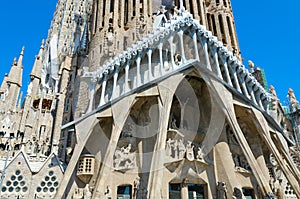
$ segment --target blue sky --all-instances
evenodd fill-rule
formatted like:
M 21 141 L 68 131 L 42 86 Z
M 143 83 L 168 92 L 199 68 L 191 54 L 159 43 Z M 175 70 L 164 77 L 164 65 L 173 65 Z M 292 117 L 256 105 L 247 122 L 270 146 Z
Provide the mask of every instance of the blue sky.
M 278 94 L 283 104 L 286 99 L 287 91 L 290 87 L 294 89 L 296 95 L 300 100 L 300 86 L 299 82 L 300 70 L 300 63 L 298 59 L 300 55 L 299 47 L 300 43 L 300 0 L 287 0 L 283 1 L 275 0 L 271 1 L 255 0 L 248 1 L 232 0 L 232 3 L 240 46 L 245 63 L 250 59 L 258 66 L 264 69 L 267 77 L 268 83 L 274 85 Z M 46 38 L 57 0 L 12 0 L 10 1 L 3 1 L 0 10 L 1 23 L 0 52 L 0 81 L 2 81 L 4 74 L 9 72 L 12 61 L 14 57 L 18 57 L 23 45 L 25 46 L 24 68 L 23 85 L 27 87 L 29 80 L 29 74 L 34 61 L 35 56 L 38 52 L 42 39 Z

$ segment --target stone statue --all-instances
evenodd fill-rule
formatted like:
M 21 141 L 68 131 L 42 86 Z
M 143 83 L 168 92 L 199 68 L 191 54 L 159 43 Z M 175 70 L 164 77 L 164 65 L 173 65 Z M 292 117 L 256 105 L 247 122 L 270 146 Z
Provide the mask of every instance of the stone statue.
M 196 159 L 199 160 L 203 160 L 203 153 L 201 147 L 198 147 Z
M 243 195 L 240 189 L 235 187 L 233 193 L 233 198 L 238 199 L 243 199 Z
M 250 170 L 250 166 L 249 166 L 248 162 L 244 156 L 240 156 L 240 163 L 241 165 L 240 166 L 245 169 L 248 170 Z
M 224 182 L 218 182 L 217 187 L 217 199 L 227 199 L 227 190 L 226 183 Z
M 290 111 L 294 111 L 293 112 L 297 110 L 299 107 L 299 103 L 296 98 L 294 93 L 293 89 L 289 88 L 288 92 L 288 96 L 290 104 L 290 108 L 293 109 Z
M 176 120 L 174 116 L 172 116 L 171 127 L 171 129 L 176 129 L 174 130 L 178 129 L 177 125 L 176 124 Z
M 141 180 L 139 176 L 138 175 L 134 181 L 134 196 L 137 196 L 137 194 L 140 188 L 140 182 Z
M 181 64 L 181 55 L 180 54 L 176 54 L 174 57 L 175 64 L 178 66 Z
M 250 67 L 250 72 L 253 73 L 254 71 L 255 64 L 250 60 L 248 62 L 249 69 Z
M 236 154 L 231 155 L 233 156 L 233 158 L 235 165 L 236 169 L 240 171 L 250 171 L 251 169 L 246 158 L 242 155 Z
M 82 198 L 87 199 L 91 199 L 92 198 L 92 194 L 89 189 L 89 185 L 87 184 L 83 190 L 83 193 L 84 197 Z
M 275 89 L 273 85 L 270 85 L 270 92 L 272 96 L 272 97 L 277 98 L 277 95 Z
M 173 157 L 176 159 L 178 159 L 178 141 L 176 140 L 174 140 L 173 147 L 172 146 L 173 150 Z
M 141 15 L 137 20 L 137 24 L 136 22 L 137 26 L 138 31 L 139 30 L 138 32 L 143 33 L 146 31 L 146 24 L 147 26 L 145 19 L 143 18 L 145 17 Z
M 234 163 L 235 165 L 235 167 L 239 167 L 240 165 L 239 157 L 238 154 L 232 154 Z
M 89 189 L 89 185 L 88 184 L 83 188 L 75 188 L 74 195 L 73 193 L 72 199 L 90 199 L 92 198 L 92 194 Z
M 180 16 L 180 11 L 176 5 L 174 8 L 174 16 L 173 14 L 174 20 L 179 14 Z
M 171 157 L 172 155 L 172 150 L 174 141 L 170 138 L 169 138 L 166 143 L 166 155 L 167 157 Z
M 277 109 L 278 105 L 277 105 L 279 100 L 278 99 L 274 86 L 271 85 L 270 88 L 271 99 L 272 103 L 271 102 L 272 106 L 272 109 L 275 110 Z
M 188 141 L 186 148 L 186 157 L 189 161 L 193 161 L 194 159 L 194 147 L 191 141 Z
M 180 159 L 184 158 L 184 156 L 186 152 L 186 148 L 184 144 L 182 139 L 179 139 L 178 142 L 178 159 Z

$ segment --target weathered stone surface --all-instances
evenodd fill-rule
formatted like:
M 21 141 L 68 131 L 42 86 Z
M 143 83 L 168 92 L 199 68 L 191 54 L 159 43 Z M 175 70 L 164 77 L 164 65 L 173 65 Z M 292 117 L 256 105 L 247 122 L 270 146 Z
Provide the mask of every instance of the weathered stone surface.
M 254 69 L 254 62 L 249 62 L 250 72 L 242 64 L 230 1 L 204 0 L 156 0 L 105 0 L 59 0 L 47 39 L 41 46 L 30 75 L 31 79 L 22 108 L 19 99 L 22 71 L 23 48 L 18 60 L 14 60 L 10 73 L 4 79 L 0 89 L 0 166 L 1 170 L 0 198 L 71 198 L 82 199 L 99 198 L 103 199 L 136 198 L 141 199 L 196 198 L 295 198 L 300 197 L 299 182 L 299 149 L 296 144 L 300 136 L 295 133 L 298 128 L 299 104 L 292 89 L 289 90 L 290 112 L 288 118 L 278 99 L 274 87 L 270 87 L 271 95 L 263 88 L 259 71 Z

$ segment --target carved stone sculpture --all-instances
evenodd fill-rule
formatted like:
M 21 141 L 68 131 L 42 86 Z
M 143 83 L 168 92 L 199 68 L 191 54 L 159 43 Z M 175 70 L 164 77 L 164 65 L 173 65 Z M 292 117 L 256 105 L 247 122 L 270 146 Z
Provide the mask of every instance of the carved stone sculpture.
M 233 198 L 238 199 L 243 199 L 243 195 L 241 190 L 240 189 L 235 187 L 233 193 Z
M 92 194 L 89 189 L 89 185 L 87 184 L 83 190 L 84 198 L 85 199 L 91 199 L 92 198 Z
M 114 165 L 115 169 L 119 170 L 122 169 L 131 169 L 136 167 L 136 157 L 135 153 L 130 152 L 131 150 L 132 145 L 130 144 L 126 147 L 122 147 L 121 149 L 117 149 L 115 152 L 114 159 Z
M 235 165 L 236 169 L 239 171 L 251 171 L 251 169 L 249 165 L 247 160 L 246 159 L 243 155 L 235 154 L 232 155 Z
M 179 139 L 178 142 L 178 159 L 180 159 L 184 158 L 184 156 L 186 152 L 186 147 L 185 147 L 182 139 Z
M 203 155 L 204 157 L 201 147 L 198 147 L 196 159 L 199 160 L 203 160 Z
M 226 183 L 224 182 L 218 182 L 217 187 L 217 198 L 220 199 L 227 199 L 227 190 Z
M 293 89 L 289 88 L 288 93 L 288 95 L 290 103 L 290 107 L 292 110 L 290 111 L 294 111 L 299 108 L 299 103 L 296 98 L 294 93 Z
M 188 143 L 186 147 L 186 157 L 189 161 L 193 161 L 194 159 L 194 145 L 193 147 L 192 142 L 188 141 Z

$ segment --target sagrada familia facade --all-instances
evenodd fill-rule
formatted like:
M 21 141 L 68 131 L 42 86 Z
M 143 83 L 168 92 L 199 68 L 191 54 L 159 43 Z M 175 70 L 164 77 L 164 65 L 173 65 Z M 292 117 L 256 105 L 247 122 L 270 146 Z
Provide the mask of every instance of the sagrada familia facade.
M 10 72 L 4 77 L 0 90 L 0 198 L 12 198 L 135 199 L 230 199 L 255 199 L 268 198 L 291 199 L 300 198 L 299 104 L 292 89 L 288 90 L 289 106 L 282 106 L 273 87 L 268 88 L 262 71 L 250 61 L 245 68 L 240 52 L 230 0 L 59 0 L 56 8 L 47 39 L 42 42 L 30 75 L 30 83 L 23 101 L 21 95 L 24 48 L 18 58 L 13 60 Z

